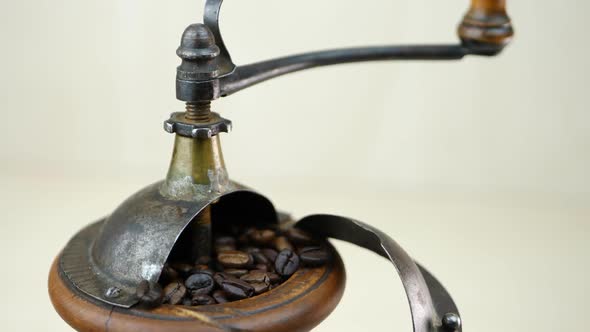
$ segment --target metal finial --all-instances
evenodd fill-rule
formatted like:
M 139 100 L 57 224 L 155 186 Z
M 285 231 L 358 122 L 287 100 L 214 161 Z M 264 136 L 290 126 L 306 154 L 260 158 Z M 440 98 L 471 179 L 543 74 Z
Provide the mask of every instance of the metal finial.
M 209 28 L 203 24 L 193 24 L 187 27 L 182 35 L 181 44 L 176 52 L 179 57 L 184 60 L 208 60 L 217 57 L 220 53 L 220 49 L 215 43 L 215 38 Z

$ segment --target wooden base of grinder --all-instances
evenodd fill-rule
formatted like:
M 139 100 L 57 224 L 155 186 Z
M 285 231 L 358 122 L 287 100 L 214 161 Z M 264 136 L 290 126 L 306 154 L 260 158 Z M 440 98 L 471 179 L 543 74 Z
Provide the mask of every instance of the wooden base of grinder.
M 332 261 L 324 267 L 300 269 L 285 282 L 278 287 L 266 293 L 247 299 L 229 303 L 194 307 L 175 305 L 165 305 L 149 310 L 132 308 L 126 309 L 105 304 L 90 297 L 76 289 L 59 269 L 58 258 L 54 261 L 49 277 L 49 292 L 53 305 L 61 317 L 71 326 L 78 331 L 84 332 L 97 331 L 121 332 L 134 331 L 150 332 L 163 331 L 173 332 L 236 331 L 298 332 L 309 331 L 316 326 L 330 314 L 341 299 L 345 285 L 345 272 L 341 257 L 333 250 Z

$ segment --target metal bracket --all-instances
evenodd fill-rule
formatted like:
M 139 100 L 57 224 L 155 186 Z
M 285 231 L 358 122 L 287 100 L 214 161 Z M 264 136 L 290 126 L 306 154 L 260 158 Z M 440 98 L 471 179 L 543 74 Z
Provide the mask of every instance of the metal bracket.
M 406 292 L 410 307 L 415 332 L 462 332 L 462 327 L 458 309 L 450 295 L 436 278 L 420 265 L 414 262 L 410 256 L 390 237 L 372 226 L 350 218 L 331 215 L 311 215 L 300 220 L 294 227 L 298 227 L 313 234 L 346 241 L 370 250 L 390 260 L 398 272 Z

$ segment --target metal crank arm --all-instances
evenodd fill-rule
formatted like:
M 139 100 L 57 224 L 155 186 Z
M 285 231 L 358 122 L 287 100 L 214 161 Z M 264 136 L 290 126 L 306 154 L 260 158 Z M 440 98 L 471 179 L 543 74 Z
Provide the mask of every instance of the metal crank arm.
M 346 241 L 370 250 L 388 259 L 392 262 L 398 273 L 405 289 L 411 310 L 414 332 L 462 332 L 462 327 L 458 309 L 450 295 L 436 278 L 425 269 L 414 261 L 392 238 L 379 230 L 369 225 L 353 219 L 331 215 L 311 215 L 300 220 L 294 226 L 318 236 Z
M 223 41 L 219 26 L 219 16 L 223 0 L 207 0 L 205 4 L 204 17 L 204 24 L 211 35 L 207 42 L 207 47 L 216 46 L 215 50 L 207 49 L 207 56 L 199 51 L 189 54 L 178 54 L 186 61 L 195 61 L 197 66 L 205 69 L 208 75 L 202 75 L 198 78 L 184 73 L 178 78 L 180 86 L 176 96 L 181 100 L 191 102 L 208 101 L 229 95 L 246 88 L 269 79 L 297 71 L 323 66 L 355 62 L 389 60 L 453 60 L 460 59 L 467 55 L 497 55 L 510 40 L 513 34 L 512 26 L 505 9 L 505 0 L 471 0 L 471 6 L 458 29 L 461 43 L 444 45 L 399 45 L 349 48 L 306 53 L 258 62 L 238 67 L 232 62 L 230 54 Z M 195 34 L 204 36 L 201 32 Z M 188 89 L 193 89 L 189 94 Z

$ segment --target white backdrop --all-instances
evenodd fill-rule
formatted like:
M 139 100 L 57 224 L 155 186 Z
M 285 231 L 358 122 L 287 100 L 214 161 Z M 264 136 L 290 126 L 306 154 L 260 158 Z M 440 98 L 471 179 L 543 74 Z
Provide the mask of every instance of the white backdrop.
M 581 311 L 590 292 L 570 282 L 567 294 L 549 291 L 549 297 L 536 298 L 560 281 L 558 274 L 541 256 L 570 268 L 578 258 L 587 263 L 588 248 L 584 235 L 590 231 L 590 115 L 587 104 L 590 65 L 586 18 L 590 4 L 584 1 L 545 2 L 522 0 L 507 2 L 518 35 L 499 58 L 470 58 L 456 62 L 392 62 L 356 64 L 315 70 L 273 80 L 213 103 L 214 110 L 234 121 L 234 132 L 222 137 L 229 175 L 273 197 L 278 205 L 299 215 L 315 212 L 338 212 L 366 220 L 392 233 L 446 282 L 457 296 L 474 331 L 494 331 L 488 316 L 504 311 L 508 323 L 501 326 L 506 331 L 536 330 L 575 329 L 583 320 L 565 322 L 548 312 L 550 319 L 537 316 L 547 301 L 553 313 L 566 309 L 557 304 L 566 302 Z M 1 3 L 0 107 L 3 117 L 0 146 L 3 257 L 9 263 L 18 264 L 23 260 L 8 253 L 16 246 L 37 266 L 30 297 L 42 299 L 29 326 L 34 330 L 65 328 L 46 300 L 44 280 L 49 262 L 73 232 L 92 219 L 105 214 L 136 189 L 165 175 L 174 138 L 161 129 L 169 113 L 183 108 L 174 95 L 175 68 L 180 61 L 174 54 L 184 27 L 201 19 L 202 1 L 125 1 L 21 0 Z M 389 43 L 456 42 L 455 29 L 469 1 L 386 0 L 348 1 L 226 1 L 222 14 L 222 33 L 235 62 L 240 64 L 293 53 L 326 48 Z M 321 329 L 355 331 L 368 322 L 350 322 L 350 316 L 360 309 L 375 328 L 394 316 L 404 328 L 410 327 L 400 287 L 391 291 L 396 303 L 371 312 L 365 308 L 375 299 L 362 283 L 363 275 L 352 271 L 368 257 L 344 245 L 338 245 L 348 257 L 349 285 L 342 308 Z M 568 278 L 582 282 L 590 276 L 584 263 Z M 24 245 L 17 234 L 26 234 L 35 226 L 37 243 Z M 445 254 L 455 256 L 460 269 L 444 265 Z M 16 324 L 26 318 L 17 309 L 8 322 Z M 388 265 L 379 265 L 384 278 L 390 278 Z M 439 242 L 444 237 L 455 238 L 457 242 Z

